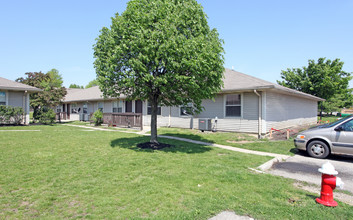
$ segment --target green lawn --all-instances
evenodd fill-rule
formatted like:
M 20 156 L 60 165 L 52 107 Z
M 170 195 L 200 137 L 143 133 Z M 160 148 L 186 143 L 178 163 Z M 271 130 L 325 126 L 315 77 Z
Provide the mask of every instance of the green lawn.
M 328 116 L 323 116 L 321 120 L 322 125 L 323 124 L 326 123 L 330 123 L 335 121 L 340 118 L 343 118 L 341 117 L 334 116 L 326 115 Z M 320 116 L 318 116 L 318 121 L 320 121 Z
M 236 133 L 232 132 L 202 132 L 196 129 L 167 128 L 158 128 L 158 135 L 164 135 L 181 137 L 195 140 L 207 142 L 214 143 L 242 148 L 253 150 L 289 155 L 294 155 L 294 152 L 296 152 L 295 147 L 293 143 L 293 139 L 286 140 L 282 141 L 269 141 L 266 139 L 259 140 L 257 137 L 245 134 Z M 238 141 L 244 141 L 242 142 L 236 142 Z
M 80 128 L 61 125 L 54 126 L 0 127 L 0 211 L 0 219 L 20 219 L 39 218 L 50 219 L 77 218 L 110 219 L 208 219 L 223 210 L 232 210 L 241 215 L 249 215 L 257 219 L 314 219 L 323 217 L 327 219 L 352 219 L 353 207 L 339 202 L 339 206 L 335 208 L 328 208 L 315 203 L 314 199 L 319 194 L 314 194 L 294 188 L 291 180 L 264 174 L 253 173 L 248 168 L 258 166 L 271 158 L 244 154 L 205 146 L 164 139 L 159 139 L 163 142 L 173 144 L 173 148 L 156 151 L 136 149 L 136 143 L 148 141 L 149 138 L 134 134 L 100 131 L 90 131 Z M 33 130 L 27 132 L 13 131 L 18 130 Z

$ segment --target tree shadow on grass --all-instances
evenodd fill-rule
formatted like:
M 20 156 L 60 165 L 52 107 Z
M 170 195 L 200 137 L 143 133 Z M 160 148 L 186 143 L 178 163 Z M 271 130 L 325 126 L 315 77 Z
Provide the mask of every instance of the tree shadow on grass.
M 210 143 L 215 143 L 215 141 L 204 138 L 203 137 L 199 135 L 188 134 L 184 134 L 168 133 L 164 133 L 160 135 L 165 136 L 171 136 L 176 137 L 189 139 L 199 141 Z
M 144 149 L 137 147 L 137 144 L 147 142 L 151 139 L 147 136 L 141 137 L 142 136 L 138 137 L 124 138 L 119 138 L 111 141 L 111 144 L 110 144 L 112 148 L 118 147 L 132 150 L 138 152 L 151 152 L 160 151 L 168 153 L 178 153 L 178 152 L 190 154 L 199 153 L 204 153 L 212 150 L 212 148 L 207 146 L 189 143 L 181 141 L 174 140 L 170 140 L 163 138 L 159 138 L 159 142 L 172 145 L 173 146 L 157 150 L 151 149 Z
M 300 155 L 303 153 L 301 151 L 296 148 L 292 148 L 291 147 L 290 152 L 294 154 L 299 154 Z

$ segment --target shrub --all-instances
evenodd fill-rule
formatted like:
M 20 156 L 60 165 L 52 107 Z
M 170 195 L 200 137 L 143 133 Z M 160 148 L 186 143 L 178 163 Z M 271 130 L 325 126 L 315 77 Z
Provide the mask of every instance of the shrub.
M 38 109 L 35 114 L 34 119 L 38 120 L 41 123 L 46 124 L 50 124 L 54 123 L 56 116 L 56 115 L 53 109 L 46 107 L 41 107 L 43 108 Z
M 96 127 L 97 126 L 98 126 L 102 124 L 103 122 L 103 114 L 101 110 L 98 110 L 94 112 L 92 119 L 94 122 Z
M 24 110 L 20 107 L 16 107 L 1 105 L 0 108 L 0 123 L 3 124 L 15 124 L 17 125 L 21 123 L 23 119 Z

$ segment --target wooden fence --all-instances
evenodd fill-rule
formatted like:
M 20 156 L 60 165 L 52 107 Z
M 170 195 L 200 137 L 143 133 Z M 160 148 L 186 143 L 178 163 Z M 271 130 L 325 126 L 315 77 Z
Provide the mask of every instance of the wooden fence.
M 343 109 L 342 108 L 341 113 L 348 114 L 353 114 L 353 109 Z
M 59 112 L 57 113 L 56 114 L 56 120 L 58 120 L 59 121 L 69 119 L 67 117 L 67 113 L 65 112 Z
M 143 126 L 142 119 L 142 114 L 140 113 L 103 113 L 103 123 L 113 126 L 132 127 L 139 127 L 142 131 Z

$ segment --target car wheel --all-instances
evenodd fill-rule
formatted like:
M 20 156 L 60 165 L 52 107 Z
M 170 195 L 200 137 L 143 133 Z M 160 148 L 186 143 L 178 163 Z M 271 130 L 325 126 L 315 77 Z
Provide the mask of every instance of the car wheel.
M 328 156 L 330 152 L 328 147 L 327 144 L 321 141 L 313 141 L 311 142 L 310 142 L 307 148 L 307 152 L 311 157 L 320 158 L 322 159 L 327 157 Z

